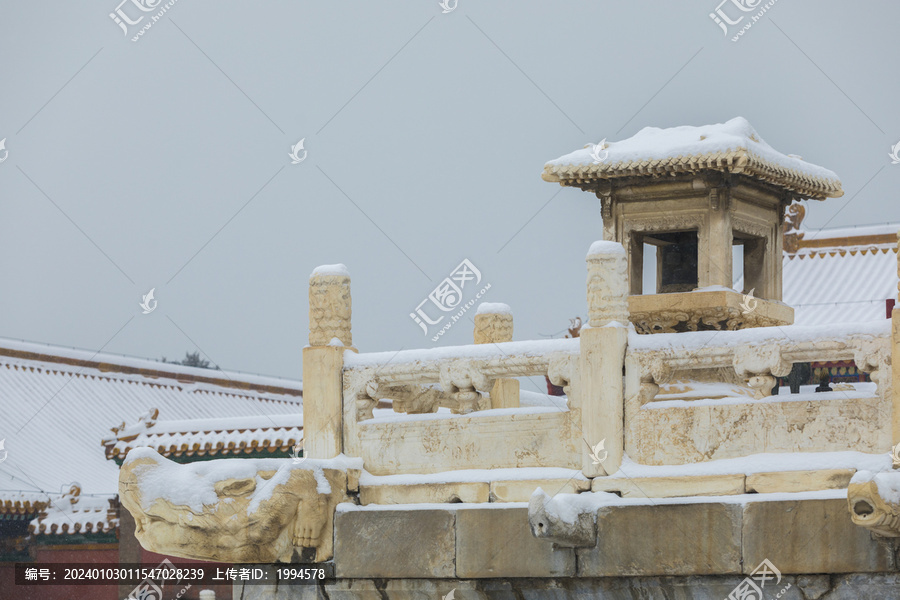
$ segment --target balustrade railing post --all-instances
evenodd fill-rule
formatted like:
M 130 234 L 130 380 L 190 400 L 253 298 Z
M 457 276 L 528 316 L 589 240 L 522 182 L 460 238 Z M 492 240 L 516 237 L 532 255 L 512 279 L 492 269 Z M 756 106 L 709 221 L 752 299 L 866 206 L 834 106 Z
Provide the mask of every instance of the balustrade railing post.
M 589 319 L 588 327 L 582 328 L 580 335 L 580 361 L 582 408 L 582 471 L 588 478 L 613 474 L 620 468 L 624 453 L 624 409 L 623 370 L 629 320 L 627 302 L 628 292 L 627 257 L 622 244 L 609 241 L 599 241 L 592 244 L 587 256 L 587 295 Z
M 304 456 L 314 458 L 333 458 L 342 452 L 342 388 L 343 354 L 346 349 L 355 350 L 352 346 L 350 277 L 345 265 L 339 264 L 319 266 L 310 275 L 309 290 L 309 345 L 303 349 L 303 388 Z
M 509 306 L 502 303 L 481 303 L 475 316 L 474 343 L 479 344 L 499 343 L 512 341 L 513 327 L 513 317 Z M 520 406 L 519 396 L 520 390 L 519 380 L 508 378 L 500 378 L 495 380 L 490 393 L 491 399 L 491 408 L 516 408 Z

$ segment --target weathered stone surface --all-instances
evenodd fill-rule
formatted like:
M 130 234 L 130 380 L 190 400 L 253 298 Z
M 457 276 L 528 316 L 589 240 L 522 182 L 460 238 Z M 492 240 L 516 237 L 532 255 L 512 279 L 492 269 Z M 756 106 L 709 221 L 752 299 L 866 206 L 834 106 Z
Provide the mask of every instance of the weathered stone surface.
M 525 502 L 529 501 L 534 491 L 539 487 L 552 496 L 561 493 L 576 493 L 590 489 L 591 481 L 584 479 L 538 479 L 534 480 L 507 480 L 490 482 L 490 496 L 492 502 Z
M 692 496 L 714 496 L 743 494 L 745 489 L 745 477 L 742 473 L 721 475 L 698 476 L 688 477 L 670 477 L 622 478 L 596 478 L 592 480 L 591 488 L 593 492 L 601 491 L 608 492 L 620 492 L 622 497 L 641 497 L 658 498 Z
M 760 453 L 796 452 L 799 447 L 808 452 L 825 452 L 849 450 L 870 453 L 879 453 L 890 447 L 890 401 L 875 397 L 848 399 L 844 398 L 826 399 L 813 402 L 775 402 L 674 408 L 642 409 L 637 402 L 629 402 L 626 411 L 626 453 L 636 462 L 649 465 L 680 464 L 739 457 Z
M 506 408 L 518 408 L 520 405 L 520 382 L 515 379 L 508 379 L 502 378 L 495 381 L 490 393 L 491 403 L 491 408 L 495 409 Z
M 456 482 L 452 483 L 435 483 L 407 485 L 386 485 L 362 486 L 360 492 L 360 500 L 363 505 L 374 504 L 436 503 L 462 502 L 467 503 L 484 503 L 490 501 L 490 484 L 486 482 Z
M 824 596 L 831 588 L 831 578 L 827 575 L 808 575 L 796 577 L 796 586 L 803 592 L 806 600 L 818 600 Z
M 337 505 L 348 500 L 346 471 L 328 467 L 327 461 L 321 463 L 265 460 L 222 460 L 180 465 L 164 458 L 149 447 L 131 450 L 119 473 L 119 494 L 122 504 L 136 520 L 134 534 L 146 550 L 178 557 L 229 562 L 259 563 L 289 561 L 297 548 L 316 548 L 315 559 L 318 563 L 333 557 L 333 515 Z M 154 479 L 173 482 L 172 487 L 176 490 L 188 483 L 195 498 L 202 498 L 204 503 L 190 506 L 183 495 L 170 496 L 167 489 L 145 484 Z
M 895 568 L 891 544 L 885 541 L 873 539 L 869 531 L 853 524 L 848 515 L 846 499 L 752 502 L 745 506 L 743 522 L 743 561 L 745 573 L 749 573 L 766 558 L 784 574 L 816 573 L 844 573 L 890 571 Z
M 455 576 L 456 528 L 456 516 L 453 510 L 351 510 L 337 512 L 335 519 L 335 564 L 337 577 L 366 578 L 400 578 L 404 577 L 449 578 Z
M 746 489 L 748 493 L 768 493 L 814 491 L 830 489 L 846 489 L 856 469 L 831 469 L 833 470 L 809 471 L 787 471 L 750 474 L 746 478 Z
M 741 573 L 741 506 L 736 504 L 703 503 L 698 504 L 641 505 L 637 506 L 612 506 L 601 508 L 597 515 L 598 542 L 596 548 L 578 549 L 578 575 L 583 577 L 722 574 Z
M 457 575 L 464 578 L 537 577 L 573 576 L 575 572 L 575 556 L 572 549 L 554 549 L 554 545 L 537 539 L 533 536 L 528 523 L 528 510 L 524 508 L 462 508 L 457 511 L 457 552 L 456 557 Z
M 420 420 L 377 422 L 363 421 L 358 424 L 358 435 L 353 443 L 364 463 L 367 471 L 375 475 L 388 475 L 400 473 L 435 473 L 459 469 L 518 468 L 556 466 L 576 469 L 581 467 L 581 453 L 577 414 L 574 410 L 485 416 L 469 415 L 451 419 Z

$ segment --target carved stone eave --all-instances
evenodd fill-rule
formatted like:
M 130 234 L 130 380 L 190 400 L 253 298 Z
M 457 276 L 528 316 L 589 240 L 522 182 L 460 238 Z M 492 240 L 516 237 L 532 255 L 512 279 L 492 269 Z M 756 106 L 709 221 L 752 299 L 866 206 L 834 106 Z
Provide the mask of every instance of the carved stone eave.
M 266 459 L 225 460 L 178 465 L 148 448 L 132 450 L 121 468 L 119 478 L 119 494 L 122 505 L 133 515 L 136 526 L 135 535 L 143 547 L 152 552 L 185 558 L 240 563 L 291 562 L 295 552 L 314 547 L 316 563 L 333 558 L 333 521 L 336 504 L 351 501 L 347 491 L 358 481 L 362 461 L 347 459 L 320 460 Z
M 732 290 L 704 291 L 649 295 L 633 295 L 628 298 L 630 318 L 638 333 L 669 333 L 706 330 L 736 330 L 745 328 L 789 325 L 793 323 L 793 309 L 781 303 L 757 298 L 746 300 L 742 294 Z

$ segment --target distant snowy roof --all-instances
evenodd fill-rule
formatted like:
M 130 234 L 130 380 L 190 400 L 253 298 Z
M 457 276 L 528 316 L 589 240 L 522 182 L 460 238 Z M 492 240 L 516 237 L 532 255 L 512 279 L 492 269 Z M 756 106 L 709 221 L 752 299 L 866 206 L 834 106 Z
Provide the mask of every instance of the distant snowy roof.
M 118 525 L 118 502 L 112 497 L 80 496 L 80 488 L 74 484 L 67 493 L 51 495 L 47 506 L 36 520 L 29 524 L 29 531 L 34 535 L 54 535 L 104 533 L 114 532 Z
M 795 325 L 820 325 L 833 323 L 881 320 L 886 319 L 886 300 L 897 297 L 898 284 L 896 244 L 863 244 L 867 230 L 859 227 L 856 238 L 846 236 L 846 230 L 837 232 L 832 238 L 826 229 L 818 240 L 839 239 L 847 245 L 835 244 L 813 248 L 800 248 L 797 253 L 783 255 L 783 301 L 795 308 Z M 873 227 L 871 235 L 877 235 L 878 227 Z
M 223 457 L 262 452 L 287 456 L 298 444 L 302 448 L 303 430 L 303 419 L 300 410 L 291 413 L 281 414 L 182 420 L 158 421 L 149 415 L 142 417 L 137 424 L 118 429 L 113 436 L 103 441 L 108 459 L 121 461 L 131 449 L 138 447 L 151 447 L 165 457 L 219 456 Z
M 580 185 L 589 181 L 640 175 L 661 175 L 713 170 L 744 174 L 788 188 L 805 198 L 818 199 L 843 196 L 841 181 L 833 171 L 804 161 L 799 157 L 778 152 L 764 141 L 746 119 L 737 117 L 724 123 L 697 127 L 685 126 L 666 128 L 646 127 L 629 139 L 599 145 L 589 144 L 584 148 L 562 156 L 545 164 L 542 176 L 544 180 L 565 185 Z
M 225 418 L 247 418 L 248 424 L 271 418 L 275 426 L 288 427 L 286 420 L 300 426 L 302 409 L 301 385 L 299 381 L 198 368 L 31 343 L 0 339 L 0 439 L 5 439 L 6 458 L 0 465 L 0 506 L 11 512 L 29 509 L 25 502 L 48 501 L 77 480 L 84 491 L 81 502 L 88 496 L 117 494 L 118 466 L 106 458 L 101 440 L 110 437 L 110 426 L 127 421 L 132 422 L 150 409 L 157 409 L 166 418 L 181 422 L 177 427 L 158 421 L 159 430 L 174 431 L 194 418 L 209 422 Z M 190 435 L 192 428 L 188 426 L 181 430 Z

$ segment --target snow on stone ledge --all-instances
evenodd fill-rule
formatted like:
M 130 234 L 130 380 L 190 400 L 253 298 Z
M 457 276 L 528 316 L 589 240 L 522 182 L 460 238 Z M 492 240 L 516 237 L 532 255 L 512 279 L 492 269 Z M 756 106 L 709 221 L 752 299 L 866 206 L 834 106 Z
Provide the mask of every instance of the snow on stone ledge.
M 806 326 L 795 325 L 770 327 L 761 327 L 732 331 L 701 331 L 645 335 L 629 332 L 628 344 L 629 351 L 664 350 L 680 351 L 689 350 L 697 351 L 704 348 L 733 347 L 763 344 L 767 342 L 782 341 L 796 343 L 849 338 L 883 338 L 891 336 L 891 322 L 888 318 L 877 321 Z
M 342 276 L 351 277 L 348 268 L 342 263 L 337 264 L 327 265 L 320 265 L 313 270 L 310 277 L 317 276 Z
M 599 240 L 592 243 L 587 254 L 588 257 L 598 254 L 625 254 L 625 250 L 621 243 L 611 241 Z
M 216 482 L 228 479 L 257 478 L 257 488 L 248 507 L 248 513 L 256 509 L 260 503 L 270 497 L 276 486 L 287 481 L 291 471 L 298 469 L 313 470 L 316 474 L 316 479 L 321 493 L 327 482 L 320 474 L 324 468 L 341 469 L 363 469 L 363 459 L 347 457 L 343 454 L 331 459 L 316 459 L 306 458 L 296 462 L 291 458 L 237 459 L 218 459 L 180 465 L 163 457 L 151 448 L 136 448 L 127 454 L 123 466 L 139 459 L 149 459 L 156 463 L 155 467 L 145 466 L 136 471 L 140 481 L 141 500 L 144 510 L 149 510 L 155 500 L 163 498 L 175 505 L 187 506 L 196 512 L 202 512 L 204 505 L 215 505 L 219 500 L 214 487 Z M 278 471 L 275 475 L 266 481 L 257 475 L 261 471 Z
M 486 344 L 417 349 L 356 354 L 349 350 L 344 352 L 344 368 L 355 368 L 434 361 L 463 358 L 478 358 L 482 359 L 507 358 L 514 356 L 542 356 L 555 352 L 578 353 L 581 345 L 578 338 L 556 339 L 504 342 L 496 344 Z
M 507 314 L 511 315 L 512 313 L 510 306 L 504 303 L 496 303 L 482 302 L 477 309 L 476 314 Z

